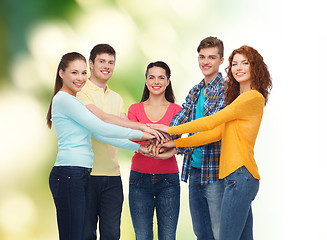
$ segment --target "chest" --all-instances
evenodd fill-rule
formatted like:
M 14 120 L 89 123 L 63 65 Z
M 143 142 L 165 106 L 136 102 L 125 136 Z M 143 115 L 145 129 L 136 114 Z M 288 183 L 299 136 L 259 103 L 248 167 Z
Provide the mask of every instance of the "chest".
M 144 105 L 144 112 L 148 119 L 151 121 L 155 122 L 161 120 L 165 115 L 169 106 L 169 104 L 167 105 L 152 106 L 150 105 Z

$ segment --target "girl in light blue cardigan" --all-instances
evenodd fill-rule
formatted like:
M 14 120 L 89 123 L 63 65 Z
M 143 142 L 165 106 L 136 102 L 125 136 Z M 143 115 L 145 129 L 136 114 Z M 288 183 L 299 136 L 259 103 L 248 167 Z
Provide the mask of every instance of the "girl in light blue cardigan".
M 146 148 L 127 139 L 140 139 L 144 140 L 153 138 L 153 136 L 147 133 L 106 123 L 101 120 L 91 113 L 76 96 L 76 93 L 81 90 L 87 79 L 87 70 L 86 59 L 81 54 L 74 52 L 63 55 L 58 67 L 53 98 L 50 105 L 47 117 L 47 123 L 49 127 L 54 126 L 58 141 L 58 152 L 56 160 L 49 177 L 49 184 L 55 204 L 57 213 L 57 218 L 60 240 L 72 239 L 77 240 L 82 239 L 82 231 L 84 222 L 85 206 L 85 187 L 93 162 L 93 155 L 91 141 L 91 136 L 101 141 L 114 146 L 147 154 L 148 152 Z

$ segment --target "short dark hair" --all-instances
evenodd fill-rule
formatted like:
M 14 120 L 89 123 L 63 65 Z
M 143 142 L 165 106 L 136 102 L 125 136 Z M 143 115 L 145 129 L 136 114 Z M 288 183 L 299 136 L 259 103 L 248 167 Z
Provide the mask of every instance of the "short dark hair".
M 104 53 L 106 53 L 110 55 L 113 55 L 115 59 L 116 57 L 116 53 L 113 47 L 112 47 L 108 44 L 99 44 L 95 46 L 94 46 L 90 53 L 90 56 L 89 60 L 91 60 L 94 64 L 94 61 L 97 55 Z
M 166 100 L 172 103 L 176 102 L 175 101 L 175 98 L 172 87 L 171 80 L 170 82 L 171 71 L 169 67 L 165 62 L 161 61 L 155 61 L 157 62 L 152 62 L 149 64 L 148 65 L 146 69 L 145 76 L 147 78 L 149 70 L 150 69 L 154 67 L 159 67 L 165 70 L 166 76 L 169 81 L 169 83 L 165 91 L 165 96 Z M 141 102 L 142 102 L 146 101 L 149 97 L 149 91 L 145 83 L 144 90 L 142 95 Z
M 223 41 L 219 39 L 216 37 L 211 37 L 211 36 L 202 40 L 199 45 L 197 49 L 198 54 L 199 53 L 201 49 L 213 47 L 217 47 L 218 49 L 218 53 L 222 59 L 224 55 L 224 48 Z

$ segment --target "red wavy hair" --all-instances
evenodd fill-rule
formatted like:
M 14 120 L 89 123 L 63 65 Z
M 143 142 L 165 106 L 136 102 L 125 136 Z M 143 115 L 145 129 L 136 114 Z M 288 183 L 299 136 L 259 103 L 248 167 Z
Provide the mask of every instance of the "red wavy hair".
M 228 62 L 229 60 L 229 65 L 226 69 L 227 75 L 227 82 L 226 80 L 227 89 L 225 93 L 226 105 L 227 105 L 234 101 L 240 94 L 240 86 L 233 76 L 231 71 L 232 63 L 235 54 L 240 54 L 244 56 L 248 61 L 250 65 L 250 72 L 252 79 L 251 84 L 251 88 L 256 90 L 260 92 L 264 96 L 265 100 L 265 105 L 268 101 L 268 97 L 272 87 L 272 83 L 269 71 L 267 66 L 264 61 L 262 56 L 258 52 L 258 51 L 253 48 L 249 46 L 242 46 L 241 48 L 235 49 L 229 57 Z

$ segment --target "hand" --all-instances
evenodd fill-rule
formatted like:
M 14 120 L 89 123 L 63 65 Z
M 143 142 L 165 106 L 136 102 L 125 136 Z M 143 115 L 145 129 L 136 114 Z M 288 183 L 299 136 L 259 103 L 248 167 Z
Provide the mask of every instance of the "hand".
M 152 153 L 151 155 L 147 147 L 140 145 L 139 150 L 138 148 L 138 152 L 144 155 L 148 155 L 152 156 Z
M 150 123 L 146 124 L 148 126 L 153 129 L 158 130 L 165 133 L 168 133 L 168 126 L 161 124 L 148 124 Z
M 169 151 L 169 148 L 172 148 L 176 146 L 174 141 L 172 140 L 169 141 L 163 144 L 158 145 L 153 141 L 148 141 L 148 143 L 146 145 L 148 149 L 148 150 L 154 157 L 158 157 L 161 158 L 160 155 L 161 154 Z M 177 153 L 177 152 L 178 151 L 174 152 Z M 162 154 L 161 156 L 163 156 Z
M 176 146 L 175 142 L 173 140 L 169 140 L 169 141 L 162 144 L 160 146 L 164 148 L 175 148 Z
M 148 126 L 144 124 L 141 128 L 141 129 L 143 132 L 147 132 L 153 135 L 154 135 L 157 140 L 158 143 L 163 143 L 169 140 L 170 139 L 169 135 L 161 132 L 157 130 L 153 129 Z
M 166 159 L 173 157 L 176 153 L 177 155 L 177 151 L 176 148 L 172 148 L 168 150 L 158 154 L 155 158 Z
M 155 136 L 154 135 L 147 132 L 143 132 L 143 136 L 142 136 L 141 140 L 146 140 L 155 139 Z

